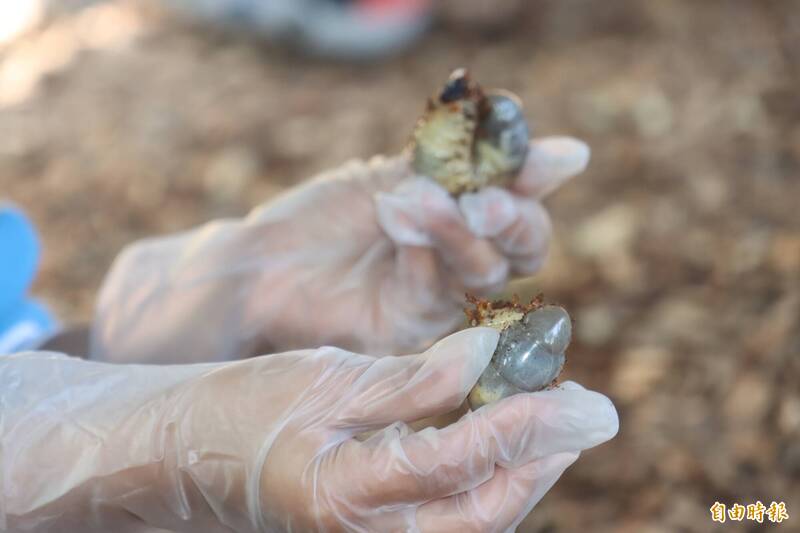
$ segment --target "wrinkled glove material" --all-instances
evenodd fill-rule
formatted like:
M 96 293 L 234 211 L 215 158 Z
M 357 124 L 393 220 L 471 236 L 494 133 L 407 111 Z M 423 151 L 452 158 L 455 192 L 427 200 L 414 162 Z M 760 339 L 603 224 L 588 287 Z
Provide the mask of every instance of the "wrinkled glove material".
M 406 423 L 457 409 L 490 360 L 498 334 L 489 328 L 473 328 L 451 335 L 421 354 L 379 358 L 332 348 L 296 351 L 232 362 L 183 365 L 118 365 L 81 360 L 54 353 L 26 352 L 0 359 L 0 531 L 66 532 L 219 531 L 452 531 L 464 527 L 486 531 L 513 530 L 581 451 L 610 439 L 617 431 L 617 415 L 608 398 L 569 382 L 554 390 L 515 396 L 469 413 L 450 426 L 412 431 Z M 372 431 L 364 441 L 355 438 Z
M 454 198 L 430 179 L 412 174 L 407 156 L 350 163 L 322 175 L 256 209 L 246 218 L 219 221 L 179 234 L 142 240 L 129 246 L 118 256 L 101 289 L 92 330 L 92 359 L 133 363 L 182 363 L 224 361 L 255 354 L 331 345 L 376 355 L 415 353 L 461 325 L 465 291 L 481 296 L 498 292 L 515 275 L 530 275 L 539 269 L 546 255 L 551 231 L 549 217 L 540 202 L 544 195 L 586 167 L 590 150 L 580 141 L 562 136 L 533 140 L 525 166 L 511 189 L 491 188 Z

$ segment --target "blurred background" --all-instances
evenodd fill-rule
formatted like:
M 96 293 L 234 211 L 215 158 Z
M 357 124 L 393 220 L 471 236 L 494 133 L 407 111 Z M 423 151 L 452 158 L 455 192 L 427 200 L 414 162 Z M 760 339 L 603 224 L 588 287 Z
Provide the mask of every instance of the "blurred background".
M 368 40 L 338 40 L 332 26 L 314 28 L 315 14 L 296 14 L 285 1 L 284 23 L 244 0 L 207 0 L 178 7 L 153 0 L 93 2 L 65 0 L 52 4 L 21 0 L 0 3 L 0 196 L 24 208 L 42 232 L 44 259 L 34 290 L 67 322 L 89 321 L 96 291 L 114 256 L 133 239 L 185 229 L 216 217 L 238 216 L 290 186 L 348 159 L 401 150 L 426 99 L 454 67 L 466 66 L 486 85 L 506 88 L 522 96 L 536 135 L 567 134 L 587 139 L 594 151 L 588 171 L 547 199 L 555 224 L 555 242 L 543 273 L 512 288 L 524 295 L 541 291 L 573 313 L 576 335 L 564 376 L 611 395 L 621 413 L 621 432 L 615 440 L 585 454 L 520 527 L 521 532 L 659 532 L 799 530 L 800 504 L 800 9 L 795 1 L 598 1 L 578 0 L 401 2 L 397 1 L 327 2 L 383 25 Z M 742 521 L 713 525 L 709 509 L 714 502 L 746 503 L 785 501 L 791 519 L 778 526 Z

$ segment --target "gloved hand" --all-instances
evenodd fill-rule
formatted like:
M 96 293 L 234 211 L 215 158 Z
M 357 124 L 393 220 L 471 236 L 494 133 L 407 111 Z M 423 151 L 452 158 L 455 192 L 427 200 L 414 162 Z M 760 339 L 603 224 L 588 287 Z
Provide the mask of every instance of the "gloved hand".
M 511 191 L 493 187 L 454 199 L 430 179 L 412 176 L 407 156 L 352 163 L 323 175 L 256 210 L 243 220 L 218 221 L 187 233 L 141 241 L 123 250 L 101 289 L 92 335 L 92 357 L 117 362 L 195 362 L 233 359 L 252 354 L 329 345 L 376 354 L 405 353 L 421 349 L 455 328 L 463 319 L 464 293 L 485 294 L 499 291 L 513 274 L 532 274 L 542 265 L 550 235 L 550 221 L 538 199 L 587 165 L 589 153 L 585 144 L 570 138 L 551 138 L 532 142 L 529 159 Z
M 376 358 L 332 348 L 285 353 L 233 362 L 172 366 L 116 365 L 84 361 L 50 353 L 27 353 L 0 359 L 0 470 L 3 482 L 0 494 L 0 531 L 69 532 L 141 532 L 152 526 L 175 531 L 458 531 L 498 531 L 513 529 L 583 450 L 610 439 L 619 427 L 616 413 L 608 398 L 569 382 L 554 390 L 514 396 L 470 413 L 448 427 L 412 433 L 404 423 L 457 408 L 488 363 L 499 334 L 490 328 L 474 328 L 451 335 L 420 355 Z M 362 442 L 353 437 L 371 429 L 377 432 Z

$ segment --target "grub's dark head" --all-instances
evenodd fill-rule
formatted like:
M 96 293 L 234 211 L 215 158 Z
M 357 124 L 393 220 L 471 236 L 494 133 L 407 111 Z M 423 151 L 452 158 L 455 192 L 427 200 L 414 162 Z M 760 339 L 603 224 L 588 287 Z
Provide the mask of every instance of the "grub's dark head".
M 440 102 L 447 103 L 465 99 L 471 93 L 472 85 L 468 71 L 462 68 L 454 71 L 443 88 L 439 96 Z

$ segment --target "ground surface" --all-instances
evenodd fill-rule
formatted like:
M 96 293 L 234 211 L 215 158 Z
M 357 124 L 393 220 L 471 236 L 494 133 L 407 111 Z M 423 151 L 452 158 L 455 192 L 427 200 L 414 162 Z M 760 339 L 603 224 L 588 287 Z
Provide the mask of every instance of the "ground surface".
M 556 226 L 555 246 L 543 274 L 516 287 L 524 293 L 541 290 L 574 313 L 577 339 L 570 352 L 566 375 L 609 394 L 620 408 L 622 427 L 616 440 L 584 455 L 524 524 L 525 531 L 708 531 L 713 502 L 785 501 L 795 529 L 800 521 L 800 10 L 794 2 L 693 1 L 529 1 L 526 14 L 501 37 L 481 37 L 457 28 L 438 27 L 408 55 L 373 66 L 349 66 L 305 59 L 265 45 L 166 19 L 152 9 L 125 2 L 58 18 L 53 24 L 0 51 L 0 192 L 27 208 L 42 229 L 47 253 L 36 290 L 66 318 L 88 320 L 95 292 L 109 263 L 124 244 L 139 237 L 183 229 L 215 217 L 240 214 L 288 186 L 347 159 L 400 150 L 426 95 L 453 66 L 469 65 L 479 78 L 520 93 L 539 134 L 566 133 L 586 138 L 595 150 L 589 170 L 548 200 Z M 723 527 L 727 531 L 761 530 L 748 521 Z

